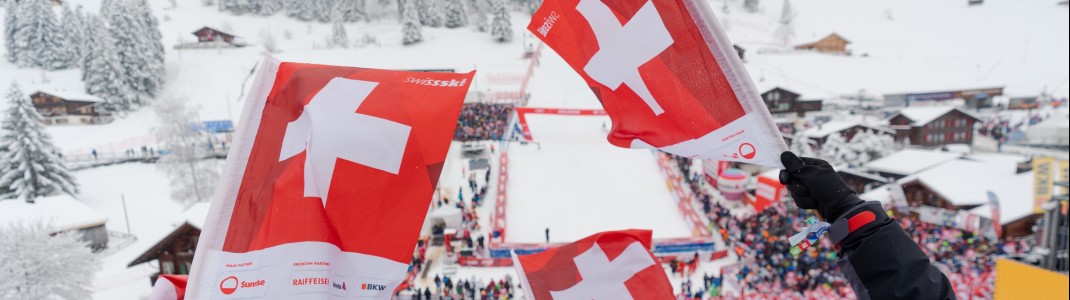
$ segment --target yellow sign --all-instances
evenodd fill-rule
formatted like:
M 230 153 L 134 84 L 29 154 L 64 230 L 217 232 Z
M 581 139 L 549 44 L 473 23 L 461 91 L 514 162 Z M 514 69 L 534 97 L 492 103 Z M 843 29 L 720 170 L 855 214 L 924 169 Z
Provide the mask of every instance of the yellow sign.
M 1055 159 L 1050 157 L 1035 157 L 1033 161 L 1034 189 L 1034 213 L 1043 213 L 1042 205 L 1051 199 L 1053 192 L 1053 170 Z
M 1058 163 L 1059 177 L 1058 182 L 1067 182 L 1070 177 L 1070 161 L 1066 160 L 1059 160 Z M 1061 191 L 1057 194 L 1065 194 L 1069 192 L 1067 188 L 1060 188 Z
M 995 300 L 1009 299 L 1057 299 L 1064 300 L 1070 298 L 1070 286 L 1069 282 L 1070 278 L 1066 275 L 1029 265 L 1015 261 L 1001 258 L 996 261 Z

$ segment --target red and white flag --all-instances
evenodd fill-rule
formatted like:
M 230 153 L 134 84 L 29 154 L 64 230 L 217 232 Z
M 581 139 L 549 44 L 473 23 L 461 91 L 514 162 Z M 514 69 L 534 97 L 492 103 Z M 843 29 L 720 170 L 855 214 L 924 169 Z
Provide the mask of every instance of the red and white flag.
M 656 148 L 681 156 L 745 162 L 780 167 L 779 156 L 787 148 L 765 105 L 733 48 L 705 0 L 546 0 L 534 15 L 528 29 L 558 53 L 588 83 L 612 120 L 612 129 L 608 137 L 609 143 L 626 148 Z
M 153 289 L 149 297 L 149 300 L 183 300 L 185 297 L 185 293 L 188 277 L 187 275 L 160 275 L 157 279 L 153 287 Z
M 187 290 L 191 299 L 261 298 L 266 299 L 388 299 L 404 278 L 456 125 L 461 106 L 474 74 L 406 72 L 282 62 L 266 57 L 249 96 L 225 168 L 224 181 L 211 207 L 199 242 Z
M 572 243 L 552 248 L 536 254 L 514 256 L 514 263 L 520 275 L 526 295 L 533 295 L 534 300 L 575 300 L 608 299 L 620 300 L 637 299 L 674 299 L 672 288 L 662 267 L 650 251 L 652 231 L 647 230 L 625 230 L 598 233 Z

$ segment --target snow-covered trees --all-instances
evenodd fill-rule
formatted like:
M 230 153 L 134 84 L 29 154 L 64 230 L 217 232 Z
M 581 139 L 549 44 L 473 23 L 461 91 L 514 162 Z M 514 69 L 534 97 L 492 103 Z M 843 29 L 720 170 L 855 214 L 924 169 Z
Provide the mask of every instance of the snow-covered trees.
M 888 134 L 884 134 L 863 130 L 855 134 L 851 141 L 851 146 L 857 154 L 857 159 L 854 166 L 862 166 L 871 161 L 889 155 L 895 151 L 895 142 L 893 137 Z
M 445 8 L 445 26 L 448 28 L 455 28 L 465 26 L 467 25 L 467 13 L 461 0 L 446 0 Z
M 0 227 L 0 266 L 0 299 L 84 299 L 90 295 L 94 276 L 99 267 L 97 258 L 80 238 L 80 234 L 76 232 L 64 232 L 53 235 L 53 230 L 41 223 L 18 223 Z
M 19 67 L 36 67 L 51 70 L 64 69 L 74 64 L 75 58 L 68 48 L 67 36 L 51 7 L 51 2 L 47 0 L 23 0 L 15 4 L 9 3 L 8 19 L 12 23 L 5 26 L 11 26 L 11 29 L 5 28 L 5 33 L 10 32 L 9 58 Z M 12 12 L 19 16 L 12 17 Z
M 747 12 L 754 13 L 758 11 L 759 9 L 759 0 L 744 0 L 744 7 Z
M 286 0 L 285 5 L 286 15 L 304 21 L 316 19 L 318 15 L 314 8 L 313 1 L 305 0 Z
M 62 192 L 73 195 L 77 193 L 77 184 L 57 155 L 59 151 L 51 142 L 51 137 L 45 130 L 42 117 L 30 102 L 29 98 L 23 95 L 16 83 L 12 82 L 7 97 L 9 102 L 5 118 L 0 124 L 3 134 L 0 138 L 0 189 L 7 193 L 3 198 L 16 198 L 32 203 L 36 197 L 47 196 Z
M 469 0 L 469 8 L 471 12 L 475 17 L 472 23 L 476 26 L 477 31 L 481 32 L 485 32 L 489 31 L 490 27 L 490 19 L 488 15 L 488 4 L 486 0 Z
M 774 34 L 775 39 L 783 46 L 788 46 L 795 37 L 794 25 L 793 21 L 796 16 L 796 13 L 793 9 L 789 0 L 784 0 L 781 16 L 778 22 L 778 27 Z
M 342 20 L 346 22 L 351 22 L 363 20 L 368 20 L 368 15 L 365 6 L 367 0 L 336 0 L 339 1 L 337 9 L 342 13 Z
M 424 26 L 436 27 L 440 27 L 442 24 L 441 16 L 435 2 L 431 0 L 405 0 L 408 2 L 415 2 L 420 23 Z
M 422 28 L 419 19 L 418 13 L 415 4 L 416 0 L 404 0 L 402 22 L 403 44 L 408 45 L 422 41 Z
M 831 134 L 821 148 L 819 152 L 819 157 L 828 161 L 833 165 L 846 165 L 852 167 L 860 167 L 871 161 L 890 154 L 895 151 L 895 142 L 891 135 L 870 132 L 869 130 L 859 130 L 851 139 L 849 144 L 844 138 L 838 134 Z
M 349 39 L 344 24 L 342 20 L 342 13 L 336 10 L 334 23 L 332 27 L 332 33 L 330 43 L 332 47 L 349 48 Z
M 218 7 L 220 11 L 228 11 L 238 15 L 245 14 L 271 15 L 279 11 L 283 8 L 282 0 L 219 0 Z M 210 3 L 205 3 L 206 5 L 210 5 Z
M 843 137 L 838 134 L 830 134 L 826 139 L 826 141 L 822 144 L 818 153 L 818 157 L 827 161 L 834 166 L 838 166 L 848 164 L 849 161 L 853 161 L 852 155 L 853 155 L 852 151 Z
M 21 6 L 19 2 L 11 1 L 6 1 L 4 25 L 5 54 L 4 55 L 6 60 L 13 63 L 18 59 L 18 48 L 15 41 L 19 26 L 19 18 L 21 15 Z
M 811 140 L 807 137 L 797 134 L 792 140 L 791 144 L 789 146 L 789 151 L 790 151 L 801 157 L 814 157 L 815 153 L 813 148 L 810 144 Z
M 81 66 L 83 57 L 85 56 L 85 38 L 88 29 L 85 22 L 85 17 L 81 10 L 81 6 L 78 6 L 76 10 L 71 10 L 69 5 L 64 4 L 63 9 L 62 26 L 66 39 L 67 44 L 66 48 L 69 53 L 68 55 L 71 59 L 71 66 Z
M 169 176 L 172 189 L 171 200 L 188 205 L 196 202 L 209 201 L 220 177 L 221 165 L 219 161 L 204 158 L 208 151 L 209 136 L 201 129 L 194 125 L 199 124 L 197 108 L 189 106 L 187 98 L 168 98 L 160 101 L 154 105 L 155 111 L 161 123 L 154 131 L 156 138 L 161 144 L 161 151 L 165 150 L 169 154 L 161 156 L 157 166 Z
M 125 78 L 125 84 L 136 96 L 132 101 L 135 108 L 154 96 L 163 83 L 165 78 L 164 59 L 165 55 L 157 20 L 144 0 L 104 0 L 101 5 L 101 14 L 110 25 L 110 29 L 124 70 Z
M 513 34 L 510 16 L 502 0 L 491 0 L 491 9 L 493 17 L 491 24 L 491 34 L 494 40 L 500 42 L 509 42 L 512 38 Z
M 120 112 L 132 110 L 135 106 L 132 95 L 126 85 L 125 75 L 118 52 L 111 34 L 110 26 L 101 17 L 89 15 L 86 20 L 88 33 L 85 37 L 85 54 L 82 63 L 82 79 L 87 93 L 105 99 L 105 106 L 107 110 Z

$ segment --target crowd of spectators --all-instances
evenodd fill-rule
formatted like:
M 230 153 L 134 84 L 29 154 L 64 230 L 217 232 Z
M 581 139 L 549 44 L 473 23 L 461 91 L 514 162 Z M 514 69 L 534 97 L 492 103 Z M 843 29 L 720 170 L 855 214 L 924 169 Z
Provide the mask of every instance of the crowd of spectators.
M 495 280 L 485 280 L 480 278 L 458 279 L 448 276 L 444 276 L 436 275 L 433 280 L 435 286 L 420 287 L 414 286 L 407 289 L 413 293 L 412 299 L 419 300 L 482 300 L 513 299 L 514 293 L 518 287 L 513 281 L 511 277 L 507 275 L 503 278 Z
M 464 103 L 458 121 L 455 133 L 454 140 L 464 141 L 487 140 L 501 140 L 508 128 L 509 119 L 513 111 L 513 106 L 510 104 Z
M 836 263 L 837 255 L 827 238 L 822 238 L 818 243 L 797 256 L 789 254 L 790 245 L 787 238 L 803 229 L 808 219 L 817 217 L 813 214 L 797 208 L 790 201 L 777 202 L 764 211 L 741 217 L 733 216 L 728 208 L 716 201 L 707 193 L 699 176 L 691 176 L 691 159 L 674 157 L 676 165 L 714 226 L 716 232 L 739 259 L 737 265 L 725 268 L 720 275 L 707 276 L 702 288 L 695 292 L 684 289 L 680 298 L 689 299 L 721 299 L 722 282 L 729 282 L 750 299 L 769 299 L 854 298 L 853 292 Z M 995 242 L 965 230 L 921 222 L 911 216 L 900 216 L 900 224 L 951 281 L 960 299 L 990 298 L 993 292 L 995 257 L 1025 253 L 1029 249 L 1027 244 L 1018 240 Z

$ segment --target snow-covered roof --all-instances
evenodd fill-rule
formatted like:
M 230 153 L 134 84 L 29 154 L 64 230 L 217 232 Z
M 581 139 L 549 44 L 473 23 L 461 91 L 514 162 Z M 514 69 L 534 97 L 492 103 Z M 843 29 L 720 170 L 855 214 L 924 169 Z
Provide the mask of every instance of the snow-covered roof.
M 43 197 L 35 199 L 35 203 L 28 203 L 22 200 L 12 199 L 0 200 L 0 225 L 5 225 L 23 222 L 44 222 L 58 232 L 63 231 L 86 228 L 104 224 L 109 220 L 105 215 L 68 195 L 64 194 L 55 196 Z
M 210 207 L 210 202 L 198 202 L 189 207 L 182 215 L 182 219 L 180 220 L 190 224 L 198 229 L 203 229 L 204 223 L 207 217 L 208 211 Z
M 857 126 L 861 126 L 869 128 L 872 130 L 888 131 L 888 130 L 854 121 L 833 120 L 806 129 L 801 132 L 800 135 L 812 138 L 823 138 L 833 133 L 836 133 Z
M 1001 211 L 1007 210 L 1008 214 L 1002 215 L 1005 220 L 1012 220 L 1021 217 L 1022 206 L 1032 207 L 1032 190 L 1033 181 L 1032 172 L 1015 173 L 1013 168 L 1017 163 L 990 161 L 979 161 L 967 159 L 956 159 L 938 165 L 914 175 L 903 178 L 898 182 L 903 183 L 918 181 L 954 205 L 958 206 L 971 205 L 982 205 L 988 203 L 987 191 L 992 190 L 1001 200 Z
M 65 90 L 45 89 L 39 89 L 36 91 L 43 93 L 55 96 L 62 99 L 70 101 L 100 102 L 104 102 L 104 100 L 100 98 L 83 92 L 69 91 Z
M 890 187 L 894 184 L 900 184 L 896 182 L 894 182 L 875 188 L 871 189 L 871 190 L 861 194 L 859 198 L 865 201 L 878 201 L 883 204 L 889 204 L 891 197 Z
M 928 107 L 924 106 L 912 106 L 900 110 L 898 114 L 910 119 L 915 124 L 926 124 L 954 110 L 954 107 L 946 106 L 932 106 Z
M 962 157 L 963 154 L 931 150 L 911 149 L 903 149 L 903 150 L 870 162 L 866 164 L 866 168 L 876 171 L 904 175 L 911 175 L 945 162 Z

